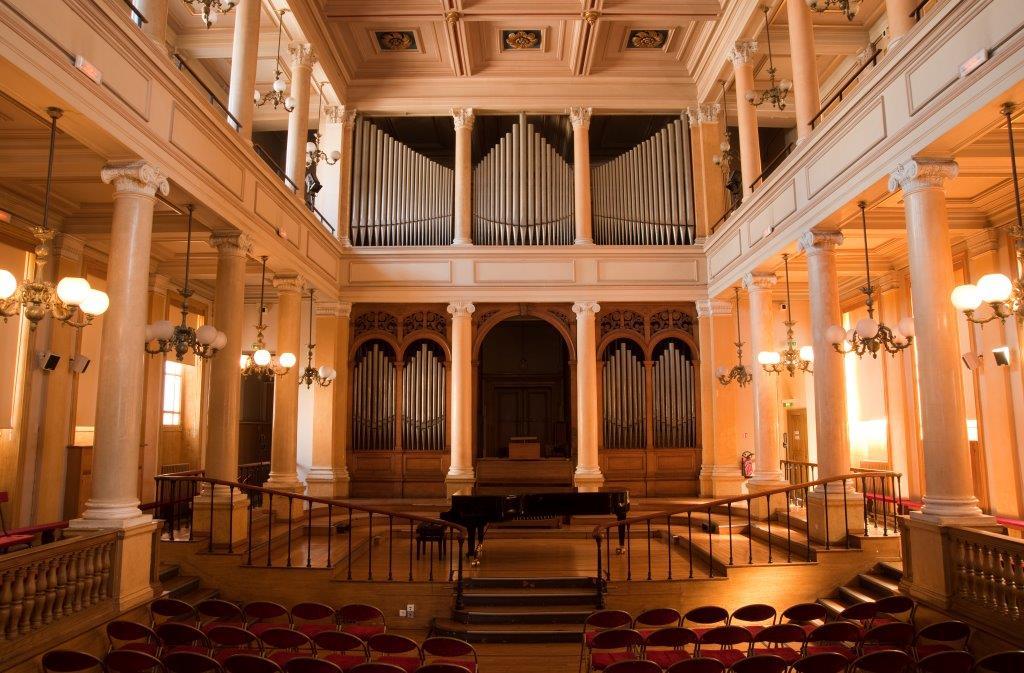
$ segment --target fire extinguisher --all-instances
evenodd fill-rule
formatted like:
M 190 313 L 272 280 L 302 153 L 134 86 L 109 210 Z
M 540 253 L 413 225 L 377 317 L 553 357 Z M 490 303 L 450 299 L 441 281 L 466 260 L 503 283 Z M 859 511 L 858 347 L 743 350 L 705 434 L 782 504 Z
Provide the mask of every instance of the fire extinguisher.
M 744 451 L 741 455 L 740 465 L 742 474 L 745 478 L 749 478 L 753 476 L 754 468 L 754 456 L 752 452 L 748 451 Z

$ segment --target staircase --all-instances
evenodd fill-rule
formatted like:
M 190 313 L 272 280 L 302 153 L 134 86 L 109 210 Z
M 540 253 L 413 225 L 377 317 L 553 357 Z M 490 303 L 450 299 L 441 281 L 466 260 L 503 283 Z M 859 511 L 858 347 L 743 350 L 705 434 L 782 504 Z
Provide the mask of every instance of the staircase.
M 158 598 L 172 598 L 181 600 L 193 606 L 204 600 L 219 597 L 219 590 L 200 587 L 199 577 L 180 574 L 180 565 L 161 563 L 158 577 L 161 583 L 162 590 Z
M 886 562 L 881 562 L 867 572 L 858 575 L 846 585 L 840 586 L 829 596 L 817 600 L 821 604 L 829 611 L 830 618 L 834 618 L 843 610 L 855 604 L 872 601 L 899 593 L 898 585 L 903 575 L 902 563 Z

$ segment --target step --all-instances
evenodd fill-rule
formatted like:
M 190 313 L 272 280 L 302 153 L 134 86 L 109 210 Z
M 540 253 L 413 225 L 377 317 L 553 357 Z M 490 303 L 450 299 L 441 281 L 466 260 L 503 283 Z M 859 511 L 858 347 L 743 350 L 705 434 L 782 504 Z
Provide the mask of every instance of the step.
M 463 597 L 464 605 L 468 607 L 501 606 L 513 606 L 511 605 L 544 607 L 561 606 L 576 606 L 580 605 L 595 606 L 597 599 L 594 591 L 567 590 L 561 592 L 549 589 L 542 592 L 533 591 L 527 592 L 466 592 Z
M 885 576 L 898 583 L 903 579 L 903 566 L 902 562 L 882 561 L 876 567 L 878 573 Z
M 774 562 L 786 561 L 790 553 L 793 559 L 808 560 L 808 553 L 807 536 L 798 530 L 791 530 L 786 528 L 781 524 L 773 524 L 770 531 L 767 523 L 756 522 L 751 525 L 750 534 L 755 540 L 761 541 L 767 548 L 770 539 L 771 544 L 772 558 Z M 810 553 L 810 560 L 815 558 L 816 551 L 812 543 Z
M 177 576 L 180 575 L 180 566 L 176 564 L 160 563 L 158 574 L 159 582 L 164 583 Z
M 219 590 L 215 588 L 209 588 L 197 587 L 197 588 L 179 597 L 179 599 L 193 606 L 204 600 L 218 598 L 220 595 Z
M 834 618 L 846 608 L 850 605 L 845 604 L 840 600 L 833 598 L 820 598 L 816 601 L 825 607 L 829 614 L 830 618 Z
M 806 534 L 807 528 L 806 510 L 802 509 L 791 509 L 788 513 L 784 510 L 777 511 L 773 518 L 781 524 L 785 524 L 788 518 L 794 531 L 800 531 Z
M 431 635 L 453 637 L 472 643 L 580 643 L 582 628 L 581 624 L 550 624 L 539 630 L 535 624 L 469 625 L 454 621 L 437 619 L 433 622 Z
M 885 576 L 872 572 L 858 575 L 858 579 L 861 586 L 876 594 L 878 598 L 895 595 L 900 593 L 898 583 Z
M 534 606 L 494 606 L 484 609 L 464 610 L 453 610 L 453 621 L 465 624 L 571 624 L 581 625 L 592 612 L 592 609 L 580 609 L 574 606 L 548 607 L 541 609 Z
M 853 604 L 872 602 L 877 599 L 876 597 L 856 588 L 848 586 L 841 586 L 837 588 L 836 596 L 849 606 Z
M 199 577 L 176 574 L 166 581 L 162 582 L 163 591 L 161 596 L 169 598 L 179 598 L 199 588 Z
M 475 577 L 466 579 L 464 585 L 467 590 L 480 589 L 522 589 L 527 590 L 557 588 L 596 589 L 596 578 L 590 577 L 567 576 L 569 577 Z

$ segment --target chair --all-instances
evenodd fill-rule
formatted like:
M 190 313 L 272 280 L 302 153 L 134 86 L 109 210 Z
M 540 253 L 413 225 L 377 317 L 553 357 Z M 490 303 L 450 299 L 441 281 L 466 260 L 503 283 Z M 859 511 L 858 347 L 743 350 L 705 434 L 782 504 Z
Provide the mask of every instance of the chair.
M 803 645 L 806 635 L 804 630 L 800 625 L 789 623 L 769 626 L 761 630 L 752 638 L 751 647 L 749 654 L 753 656 L 773 655 L 781 658 L 791 665 L 800 658 Z M 796 648 L 792 646 L 795 642 Z
M 142 652 L 131 650 L 114 650 L 106 654 L 103 660 L 103 668 L 106 673 L 165 673 L 166 669 L 160 660 L 153 656 Z
M 784 673 L 787 669 L 789 665 L 783 658 L 775 655 L 754 655 L 735 662 L 729 670 L 733 673 Z
M 320 632 L 337 630 L 335 619 L 335 610 L 329 606 L 321 603 L 311 602 L 301 602 L 294 605 L 290 612 L 293 627 L 311 637 Z
M 223 666 L 226 673 L 283 673 L 281 667 L 273 661 L 259 656 L 247 654 L 236 654 L 229 657 L 224 661 Z
M 915 658 L 919 660 L 931 654 L 943 651 L 967 650 L 967 646 L 971 636 L 971 629 L 969 625 L 961 621 L 949 620 L 928 625 L 919 630 L 914 640 L 912 648 Z
M 606 673 L 662 673 L 662 667 L 650 660 L 635 660 L 631 661 L 620 661 L 609 666 L 605 669 Z
M 731 625 L 737 625 L 747 629 L 753 636 L 763 629 L 776 623 L 777 611 L 773 606 L 765 604 L 750 604 L 736 609 L 730 616 L 727 623 Z
M 469 669 L 461 665 L 453 663 L 433 663 L 421 665 L 414 673 L 468 673 Z
M 878 650 L 859 657 L 849 666 L 848 673 L 854 673 L 859 671 L 865 673 L 907 673 L 913 667 L 914 661 L 912 657 L 904 651 L 892 649 Z
M 418 644 L 410 638 L 394 634 L 383 633 L 371 636 L 366 642 L 368 652 L 371 662 L 387 663 L 397 666 L 407 673 L 414 673 L 417 668 L 422 665 L 423 661 L 422 653 Z
M 873 624 L 886 623 L 893 621 L 901 621 L 913 624 L 917 605 L 913 599 L 907 596 L 898 594 L 879 599 L 875 602 L 877 614 Z M 905 615 L 905 619 L 899 617 Z
M 3 514 L 2 504 L 9 502 L 9 493 L 6 491 L 0 491 L 0 552 L 5 552 L 14 547 L 23 545 L 27 547 L 31 545 L 35 535 L 15 532 L 13 533 L 8 532 Z
M 157 656 L 159 652 L 159 639 L 157 635 L 152 629 L 145 625 L 130 621 L 120 620 L 115 620 L 108 623 L 105 628 L 109 643 L 108 651 L 120 649 L 127 649 L 144 652 L 153 656 Z
M 613 628 L 596 633 L 588 644 L 587 671 L 602 671 L 617 662 L 637 660 L 644 643 L 643 636 L 635 630 L 622 628 Z
M 794 663 L 791 670 L 795 673 L 841 673 L 845 672 L 850 663 L 848 659 L 841 654 L 833 652 L 824 652 L 803 657 Z
M 692 658 L 692 654 L 685 649 L 686 645 L 696 645 L 698 641 L 698 635 L 689 628 L 675 626 L 661 629 L 649 633 L 645 638 L 645 645 L 643 655 L 644 659 L 655 662 L 665 669 L 678 662 Z
M 206 599 L 196 604 L 195 608 L 197 616 L 197 627 L 205 632 L 214 625 L 230 625 L 244 627 L 245 623 L 245 618 L 241 608 L 236 604 L 220 599 Z
M 927 656 L 917 662 L 917 673 L 969 673 L 974 669 L 975 659 L 973 655 L 964 651 L 950 650 L 952 651 L 937 652 Z
M 222 664 L 231 656 L 239 654 L 262 656 L 262 646 L 257 636 L 253 633 L 240 627 L 224 624 L 213 624 L 206 634 L 211 644 L 213 658 Z
M 1024 668 L 1024 650 L 1016 650 L 997 653 L 986 656 L 978 661 L 974 670 L 977 673 L 1020 673 Z
M 787 608 L 780 616 L 780 623 L 794 623 L 799 625 L 804 629 L 805 633 L 809 633 L 819 625 L 827 620 L 828 614 L 826 609 L 823 605 L 816 603 L 800 603 Z
M 579 662 L 579 667 L 581 671 L 586 649 L 596 634 L 605 630 L 630 626 L 633 620 L 631 615 L 627 612 L 619 610 L 599 610 L 589 614 L 583 623 Z
M 285 663 L 291 659 L 304 656 L 316 656 L 315 647 L 310 637 L 300 631 L 279 627 L 272 627 L 264 630 L 259 637 L 264 649 L 264 656 L 279 665 L 283 667 Z
M 729 667 L 745 657 L 752 641 L 752 636 L 748 630 L 739 626 L 727 625 L 713 628 L 700 635 L 697 652 L 699 656 L 717 659 Z M 709 646 L 720 646 L 717 650 L 709 649 Z M 737 649 L 735 645 L 744 645 L 743 649 Z
M 168 621 L 185 622 L 193 622 L 196 618 L 195 608 L 191 605 L 181 600 L 170 598 L 161 598 L 155 600 L 150 603 L 150 626 L 154 627 L 160 623 Z
M 284 664 L 283 668 L 285 673 L 343 673 L 343 670 L 335 664 L 327 660 L 310 657 L 297 657 L 289 660 Z
M 183 652 L 173 652 L 163 657 L 162 661 L 168 673 L 223 673 L 223 668 L 220 662 L 208 656 L 192 652 Z
M 860 642 L 859 651 L 861 655 L 868 654 L 876 651 L 893 650 L 904 650 L 909 651 L 915 637 L 914 627 L 910 623 L 895 621 L 874 626 L 865 633 Z
M 212 648 L 210 640 L 207 635 L 193 626 L 179 622 L 165 622 L 156 626 L 155 632 L 161 644 L 161 653 L 165 656 L 170 653 L 186 651 L 205 655 L 209 655 Z
M 478 669 L 478 658 L 476 650 L 470 643 L 456 638 L 446 637 L 431 637 L 423 641 L 421 648 L 424 664 L 455 664 L 465 668 L 471 673 L 475 673 Z
M 334 631 L 324 631 L 313 636 L 313 642 L 322 658 L 336 665 L 344 671 L 348 671 L 353 667 L 367 662 L 368 657 L 365 643 L 358 637 L 349 633 Z M 330 653 L 323 657 L 324 652 Z
M 348 604 L 343 606 L 336 611 L 337 617 L 341 630 L 356 636 L 365 641 L 372 636 L 385 633 L 387 628 L 384 614 L 376 607 L 364 604 Z
M 632 628 L 642 634 L 645 638 L 651 633 L 664 627 L 676 626 L 680 626 L 681 618 L 680 612 L 672 608 L 656 608 L 643 611 L 633 620 Z
M 877 604 L 872 601 L 854 604 L 840 611 L 833 621 L 839 622 L 843 621 L 855 623 L 860 627 L 860 634 L 863 635 L 872 625 L 873 621 L 877 615 Z
M 729 618 L 729 613 L 724 608 L 716 606 L 704 606 L 692 609 L 683 615 L 681 626 L 687 626 L 688 622 L 695 625 L 690 627 L 699 637 L 706 632 L 717 625 L 727 625 Z
M 678 662 L 669 667 L 665 673 L 724 673 L 726 669 L 725 665 L 716 659 L 704 657 L 697 657 L 690 659 Z
M 838 621 L 824 624 L 815 628 L 806 638 L 804 648 L 805 655 L 816 654 L 826 652 L 832 652 L 842 655 L 849 662 L 856 658 L 856 644 L 859 640 L 860 634 L 860 626 L 852 622 Z
M 43 673 L 83 673 L 87 671 L 102 671 L 102 662 L 93 655 L 83 652 L 71 650 L 53 650 L 43 655 L 41 665 Z
M 291 627 L 291 615 L 285 607 L 277 603 L 266 601 L 254 601 L 243 606 L 243 613 L 247 629 L 258 636 L 267 628 L 286 627 Z
M 368 662 L 355 666 L 346 673 L 402 673 L 403 669 L 396 665 L 377 662 Z

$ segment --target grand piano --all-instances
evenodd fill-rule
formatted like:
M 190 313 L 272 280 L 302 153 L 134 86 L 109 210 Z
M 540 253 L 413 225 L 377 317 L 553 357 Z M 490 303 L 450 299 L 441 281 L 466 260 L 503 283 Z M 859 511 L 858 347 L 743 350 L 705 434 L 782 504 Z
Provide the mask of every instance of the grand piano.
M 485 529 L 488 524 L 517 520 L 562 517 L 567 524 L 571 516 L 588 515 L 615 515 L 620 522 L 627 516 L 630 507 L 628 491 L 584 492 L 563 492 L 530 493 L 514 495 L 453 495 L 450 510 L 440 513 L 440 519 L 467 527 L 469 536 L 467 556 L 476 556 L 478 540 L 482 545 Z M 625 546 L 625 525 L 618 526 L 619 546 Z

